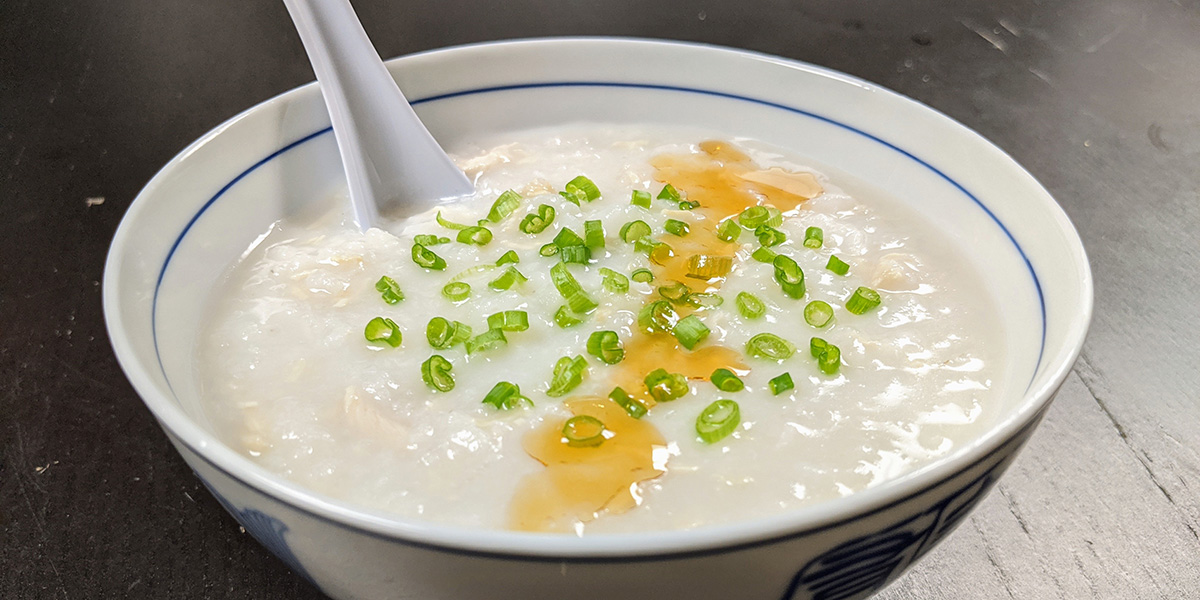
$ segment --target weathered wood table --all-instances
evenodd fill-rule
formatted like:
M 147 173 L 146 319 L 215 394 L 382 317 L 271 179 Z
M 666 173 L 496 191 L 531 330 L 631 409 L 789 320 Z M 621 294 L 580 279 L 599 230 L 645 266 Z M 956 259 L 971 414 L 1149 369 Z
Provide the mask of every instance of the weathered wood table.
M 999 487 L 952 537 L 883 594 L 888 599 L 1200 598 L 1200 289 L 1200 5 L 1194 0 L 1038 0 L 935 2 L 888 0 L 754 1 L 612 0 L 597 2 L 426 0 L 355 0 L 359 13 L 384 57 L 481 40 L 548 35 L 591 34 L 678 38 L 746 48 L 812 62 L 850 73 L 919 99 L 984 134 L 1030 169 L 1060 201 L 1083 235 L 1096 277 L 1096 313 L 1088 344 L 1045 422 Z M 0 3 L 0 492 L 0 598 L 314 598 L 320 595 L 239 530 L 176 455 L 117 367 L 101 324 L 99 283 L 106 248 L 125 208 L 154 171 L 193 139 L 246 107 L 313 78 L 282 4 L 274 0 L 6 0 Z

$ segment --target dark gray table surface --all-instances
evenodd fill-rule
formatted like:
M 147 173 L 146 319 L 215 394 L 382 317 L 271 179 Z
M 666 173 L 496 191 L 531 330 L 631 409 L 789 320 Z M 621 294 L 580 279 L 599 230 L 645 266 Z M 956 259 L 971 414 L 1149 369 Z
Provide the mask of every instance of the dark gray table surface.
M 1096 279 L 1096 312 L 1089 341 L 1049 415 L 1009 474 L 962 528 L 880 596 L 887 599 L 1200 598 L 1200 350 L 1197 312 L 1200 205 L 1200 3 L 1184 0 L 1045 0 L 914 2 L 896 0 L 750 1 L 408 1 L 354 1 L 380 53 L 387 57 L 454 44 L 516 37 L 592 34 L 685 39 L 746 48 L 808 61 L 854 74 L 925 102 L 984 134 L 1030 169 L 1063 205 L 1084 238 Z M 114 362 L 101 319 L 99 283 L 108 242 L 131 199 L 155 171 L 188 143 L 238 111 L 313 78 L 283 5 L 276 0 L 4 0 L 0 8 L 0 433 L 0 598 L 315 598 L 320 595 L 239 530 L 177 456 Z

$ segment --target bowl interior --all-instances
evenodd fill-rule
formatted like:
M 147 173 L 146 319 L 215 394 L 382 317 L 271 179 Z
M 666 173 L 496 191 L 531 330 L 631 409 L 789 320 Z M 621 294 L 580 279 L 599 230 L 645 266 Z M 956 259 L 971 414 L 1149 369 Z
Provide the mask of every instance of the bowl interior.
M 1078 349 L 1090 314 L 1090 279 L 1080 243 L 1066 218 L 1036 181 L 993 145 L 938 113 L 871 85 L 820 69 L 752 54 L 704 47 L 623 40 L 549 40 L 458 48 L 394 60 L 388 65 L 430 130 L 449 149 L 479 137 L 578 122 L 702 126 L 730 137 L 760 140 L 884 190 L 948 233 L 964 259 L 982 273 L 1005 326 L 1008 362 L 1000 382 L 1004 407 L 989 436 L 955 454 L 970 454 L 1032 416 L 1060 381 Z M 114 244 L 106 276 L 106 310 L 119 358 L 134 384 L 155 413 L 185 444 L 217 445 L 201 405 L 202 389 L 194 372 L 193 355 L 209 295 L 219 288 L 224 274 L 276 219 L 315 211 L 346 191 L 337 149 L 318 90 L 309 85 L 260 105 L 226 123 L 179 155 L 144 190 L 128 213 Z M 863 493 L 887 495 L 890 484 Z M 921 471 L 944 468 L 953 456 Z M 230 468 L 255 469 L 247 460 Z M 229 452 L 221 460 L 239 460 Z

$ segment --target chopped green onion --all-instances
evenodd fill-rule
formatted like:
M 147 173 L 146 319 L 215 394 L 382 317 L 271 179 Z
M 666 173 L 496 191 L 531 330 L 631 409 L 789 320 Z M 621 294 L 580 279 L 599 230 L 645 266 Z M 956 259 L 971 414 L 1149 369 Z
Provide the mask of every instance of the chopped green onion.
M 528 278 L 515 268 L 510 266 L 500 276 L 488 283 L 489 288 L 498 291 L 503 291 L 511 289 L 515 285 L 526 282 Z
M 573 179 L 565 185 L 565 191 L 559 193 L 565 198 L 577 205 L 584 201 L 590 202 L 599 198 L 601 194 L 597 186 L 587 177 L 580 175 Z
M 665 185 L 657 196 L 657 199 L 667 200 L 677 202 L 681 201 L 681 196 L 677 190 L 669 183 Z
M 559 307 L 554 316 L 555 324 L 562 328 L 568 328 L 580 324 L 583 320 L 581 316 L 574 313 L 565 305 Z
M 596 447 L 605 441 L 604 433 L 606 429 L 604 423 L 597 418 L 586 415 L 577 415 L 567 420 L 562 429 L 562 436 L 568 446 L 575 447 Z
M 724 300 L 721 296 L 713 293 L 705 293 L 692 293 L 687 296 L 686 304 L 699 309 L 714 308 L 722 305 Z
M 662 332 L 671 332 L 679 320 L 679 316 L 667 300 L 656 300 L 644 306 L 639 312 L 638 319 L 639 327 L 647 333 Z
M 752 258 L 759 262 L 771 264 L 778 255 L 777 253 L 765 247 L 760 247 L 751 254 Z
M 496 260 L 495 265 L 500 266 L 511 263 L 516 264 L 520 262 L 520 259 L 517 253 L 513 250 L 509 250 L 498 259 Z
M 647 414 L 648 410 L 644 403 L 640 400 L 631 396 L 619 387 L 615 387 L 609 395 L 609 398 L 624 409 L 628 415 L 636 419 L 640 419 Z
M 438 316 L 430 320 L 426 328 L 426 338 L 432 348 L 440 350 L 446 350 L 459 343 L 464 342 L 471 337 L 472 330 L 470 326 L 458 321 L 452 322 L 445 318 Z
M 645 268 L 639 268 L 631 273 L 631 279 L 636 282 L 647 283 L 654 281 L 654 276 L 653 272 Z
M 795 387 L 789 372 L 784 372 L 784 373 L 770 380 L 769 385 L 773 395 L 778 395 L 783 392 L 793 389 Z
M 547 257 L 557 255 L 559 252 L 559 247 L 553 243 L 548 243 L 539 248 L 539 255 Z
M 766 305 L 756 296 L 751 293 L 742 291 L 736 296 L 735 300 L 739 313 L 744 317 L 748 319 L 756 319 L 762 317 L 766 311 Z
M 590 261 L 591 253 L 587 246 L 579 245 L 577 246 L 567 246 L 560 249 L 558 255 L 561 263 L 587 264 Z
M 532 211 L 524 217 L 519 225 L 519 230 L 528 234 L 538 234 L 545 230 L 554 220 L 556 211 L 552 206 L 545 204 L 541 204 L 537 209 L 536 213 Z
M 584 224 L 584 233 L 585 245 L 590 248 L 603 248 L 605 245 L 605 235 L 601 221 L 597 220 L 587 220 Z
M 823 244 L 823 230 L 819 227 L 808 227 L 806 230 L 803 245 L 808 248 L 817 249 L 821 248 Z
M 660 242 L 653 242 L 646 249 L 647 257 L 654 263 L 658 265 L 664 265 L 674 254 L 673 248 L 668 244 Z M 637 242 L 640 243 L 649 241 L 649 237 Z
M 683 200 L 678 203 L 678 208 L 681 210 L 692 210 L 700 206 L 699 202 L 693 201 Z
M 659 295 L 675 305 L 681 305 L 685 303 L 688 296 L 691 292 L 690 288 L 682 282 L 672 280 L 658 288 Z
M 471 290 L 471 286 L 465 282 L 458 281 L 446 284 L 442 289 L 442 295 L 446 298 L 454 302 L 459 302 L 465 300 L 469 297 Z
M 383 300 L 388 304 L 395 305 L 406 298 L 394 279 L 385 275 L 380 278 L 375 285 L 375 289 L 380 292 Z
M 792 298 L 798 299 L 803 297 L 805 293 L 804 273 L 795 261 L 789 257 L 781 255 L 775 258 L 773 262 L 774 268 L 774 278 L 780 285 L 784 293 Z
M 587 360 L 581 355 L 573 358 L 564 356 L 556 361 L 550 383 L 546 394 L 551 397 L 560 397 L 568 393 L 582 383 L 583 376 L 587 368 Z
M 810 340 L 810 353 L 813 358 L 819 358 L 821 355 L 829 345 L 827 341 L 818 337 L 812 337 Z
M 702 254 L 690 255 L 687 264 L 687 277 L 705 280 L 727 276 L 732 269 L 734 259 L 730 256 Z
M 491 241 L 493 237 L 492 232 L 486 228 L 481 226 L 470 226 L 459 231 L 456 237 L 456 242 L 480 246 L 485 245 Z
M 412 250 L 412 259 L 414 263 L 426 269 L 443 270 L 448 266 L 444 259 L 420 244 L 414 244 Z
M 529 327 L 527 311 L 511 310 L 491 314 L 487 319 L 489 329 L 499 329 L 505 331 L 526 331 Z
M 522 197 L 517 193 L 510 189 L 501 194 L 493 204 L 488 213 L 487 220 L 493 223 L 498 223 L 513 213 L 520 204 Z
M 436 215 L 436 220 L 438 224 L 448 229 L 457 230 L 461 230 L 470 226 L 461 224 L 460 224 L 446 220 L 443 218 L 439 210 Z
M 701 440 L 710 444 L 720 441 L 732 433 L 740 422 L 740 408 L 735 401 L 727 399 L 721 399 L 712 403 L 701 412 L 696 421 L 696 431 Z
M 468 354 L 475 354 L 479 352 L 495 349 L 507 345 L 507 339 L 502 329 L 490 329 L 469 339 L 465 343 L 466 350 Z
M 649 192 L 638 190 L 633 190 L 631 200 L 631 205 L 649 209 L 651 205 L 651 196 Z
M 752 206 L 745 209 L 738 215 L 737 219 L 741 226 L 752 230 L 766 223 L 769 218 L 769 212 L 765 206 Z
M 790 358 L 794 353 L 795 349 L 793 345 L 777 335 L 770 333 L 761 333 L 752 337 L 746 344 L 747 353 L 751 356 L 758 358 L 765 358 L 780 361 Z
M 805 321 L 811 326 L 819 328 L 826 326 L 833 317 L 833 308 L 827 303 L 820 300 L 815 300 L 807 304 L 803 312 Z
M 414 243 L 426 246 L 431 246 L 450 242 L 450 238 L 446 237 L 440 237 L 436 235 L 428 234 L 419 234 L 414 237 Z
M 533 404 L 531 400 L 521 394 L 519 386 L 509 382 L 502 381 L 497 383 L 488 393 L 483 400 L 483 404 L 489 404 L 500 410 L 508 410 L 516 407 L 518 403 L 523 401 L 531 405 Z
M 364 333 L 365 337 L 368 341 L 377 343 L 381 342 L 389 345 L 394 348 L 400 346 L 402 339 L 402 335 L 400 330 L 396 323 L 389 318 L 381 317 L 375 317 L 369 321 L 365 328 Z
M 553 243 L 561 249 L 566 247 L 575 246 L 580 246 L 585 245 L 584 241 L 585 240 L 568 227 L 563 227 L 555 236 Z
M 690 232 L 690 227 L 687 222 L 675 219 L 668 219 L 664 225 L 664 229 L 666 232 L 679 237 L 685 236 Z
M 786 241 L 786 233 L 767 225 L 759 225 L 754 232 L 762 247 L 771 247 L 776 246 Z
M 479 264 L 471 267 L 457 274 L 447 281 L 450 282 L 456 282 L 461 281 L 479 274 L 485 273 L 496 268 L 496 265 L 492 264 Z
M 421 373 L 422 379 L 426 385 L 440 392 L 447 392 L 453 389 L 455 385 L 454 379 L 451 373 L 452 369 L 451 363 L 442 356 L 434 354 L 421 365 Z
M 710 375 L 710 381 L 720 390 L 726 392 L 736 392 L 744 389 L 744 383 L 737 375 L 730 370 L 725 368 L 718 368 Z
M 624 241 L 628 243 L 632 243 L 642 239 L 652 234 L 652 230 L 648 224 L 641 220 L 636 220 L 626 223 L 619 231 L 619 237 Z
M 818 358 L 818 365 L 821 371 L 828 375 L 833 375 L 839 370 L 840 364 L 840 349 L 835 345 L 828 343 Z
M 565 299 L 570 310 L 579 314 L 588 314 L 597 308 L 598 304 L 585 293 L 582 287 L 563 263 L 557 263 L 550 269 L 552 282 L 559 293 Z
M 625 352 L 618 336 L 616 332 L 609 330 L 593 332 L 589 337 L 587 344 L 587 351 L 598 358 L 603 362 L 610 365 L 617 364 L 624 358 Z
M 644 378 L 644 383 L 651 396 L 658 402 L 665 402 L 674 400 L 682 397 L 690 391 L 686 377 L 678 373 L 668 373 L 665 369 L 657 368 Z
M 738 240 L 742 229 L 734 219 L 727 219 L 719 224 L 717 231 L 717 235 L 720 240 L 727 242 L 734 242 Z
M 622 274 L 606 267 L 600 267 L 599 272 L 602 277 L 602 284 L 605 290 L 612 293 L 626 293 L 629 289 L 629 278 Z
M 844 276 L 848 273 L 850 266 L 849 264 L 843 261 L 835 255 L 831 255 L 826 265 L 826 269 L 831 271 L 838 275 Z
M 677 323 L 672 332 L 681 345 L 689 350 L 693 349 L 710 335 L 710 329 L 702 322 L 700 318 L 693 314 L 683 318 Z
M 847 300 L 845 304 L 847 310 L 853 314 L 857 315 L 861 315 L 871 310 L 880 305 L 881 301 L 880 295 L 875 290 L 864 287 L 858 287 Z

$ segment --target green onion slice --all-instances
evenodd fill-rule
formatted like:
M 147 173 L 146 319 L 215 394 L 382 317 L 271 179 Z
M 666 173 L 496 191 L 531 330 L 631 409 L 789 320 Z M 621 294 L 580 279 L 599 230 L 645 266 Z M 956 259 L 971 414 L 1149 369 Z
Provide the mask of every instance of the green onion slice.
M 795 348 L 791 343 L 772 333 L 761 333 L 754 336 L 747 342 L 746 347 L 747 354 L 757 358 L 764 358 L 779 361 L 786 360 L 794 354 Z
M 455 381 L 451 373 L 452 369 L 451 363 L 446 359 L 439 355 L 435 354 L 421 364 L 421 373 L 422 379 L 426 385 L 440 392 L 447 392 L 452 390 L 455 385 Z
M 693 349 L 707 338 L 710 333 L 710 329 L 702 322 L 700 318 L 693 314 L 683 318 L 677 323 L 672 332 L 681 345 L 689 350 Z
M 805 233 L 805 237 L 803 243 L 804 246 L 812 249 L 818 249 L 822 247 L 823 243 L 823 230 L 819 227 L 808 227 Z
M 831 255 L 826 265 L 826 269 L 831 271 L 838 275 L 844 276 L 848 273 L 850 266 L 849 264 L 843 261 L 835 255 Z
M 449 221 L 443 218 L 439 210 L 436 215 L 436 222 L 440 225 L 448 229 L 455 230 L 461 230 L 470 227 L 467 225 L 460 224 L 453 222 Z
M 528 280 L 520 271 L 513 267 L 509 266 L 500 276 L 488 283 L 489 288 L 498 291 L 503 291 L 511 289 L 515 285 L 521 284 Z
M 492 350 L 507 345 L 507 339 L 502 329 L 490 329 L 469 339 L 465 343 L 466 350 L 468 354 L 474 354 L 485 351 Z
M 682 397 L 690 391 L 686 377 L 678 373 L 670 373 L 660 367 L 648 374 L 644 379 L 644 383 L 651 396 L 658 402 L 668 402 Z
M 785 242 L 787 237 L 784 232 L 767 225 L 761 225 L 753 231 L 762 247 L 773 247 Z
M 454 302 L 460 302 L 467 299 L 470 295 L 471 287 L 468 283 L 459 281 L 446 284 L 442 289 L 442 296 Z
M 546 394 L 551 397 L 560 397 L 567 394 L 581 383 L 587 367 L 587 360 L 582 356 L 573 357 L 562 357 L 555 363 L 551 380 Z
M 400 330 L 396 323 L 389 318 L 381 317 L 375 317 L 369 321 L 365 328 L 364 333 L 366 339 L 371 342 L 378 343 L 385 343 L 394 348 L 400 346 L 402 339 L 402 335 Z
M 839 370 L 840 364 L 840 350 L 836 345 L 830 344 L 826 344 L 826 346 L 818 358 L 818 365 L 820 370 L 827 375 L 833 375 Z
M 756 296 L 751 293 L 742 291 L 736 296 L 735 300 L 739 313 L 744 317 L 748 319 L 756 319 L 762 317 L 766 311 L 766 305 Z
M 648 409 L 644 403 L 639 399 L 632 397 L 620 387 L 615 387 L 609 395 L 609 398 L 624 409 L 628 415 L 636 419 L 640 419 L 647 414 Z
M 784 373 L 770 380 L 769 385 L 773 395 L 778 395 L 795 387 L 792 379 L 790 373 L 784 371 Z
M 757 261 L 762 263 L 773 264 L 774 259 L 779 255 L 766 247 L 760 247 L 752 253 L 751 257 Z
M 585 293 L 582 287 L 569 271 L 565 264 L 557 263 L 551 269 L 551 280 L 557 290 L 566 301 L 570 310 L 579 314 L 588 314 L 597 308 L 598 304 Z
M 419 234 L 414 237 L 414 243 L 426 246 L 431 246 L 450 242 L 450 238 L 429 234 Z
M 448 266 L 445 260 L 432 251 L 420 244 L 414 244 L 412 250 L 412 259 L 414 263 L 423 268 L 437 270 L 443 270 Z
M 664 226 L 664 230 L 669 234 L 680 237 L 685 236 L 690 232 L 690 227 L 688 223 L 684 221 L 675 219 L 668 219 Z
M 870 288 L 862 287 L 858 287 L 847 300 L 845 304 L 847 310 L 853 314 L 857 315 L 861 315 L 875 308 L 881 304 L 881 298 L 877 291 Z
M 518 403 L 523 402 L 533 405 L 532 401 L 521 394 L 519 386 L 509 382 L 502 381 L 497 383 L 488 393 L 483 400 L 483 404 L 489 404 L 500 410 L 508 410 L 516 407 Z
M 458 321 L 451 321 L 443 317 L 438 316 L 430 320 L 426 328 L 426 338 L 432 348 L 440 350 L 446 350 L 469 339 L 472 333 L 471 327 Z
M 724 298 L 714 293 L 709 293 L 704 292 L 700 293 L 692 293 L 687 296 L 686 305 L 699 309 L 707 309 L 721 306 L 724 302 Z
M 539 254 L 542 256 L 548 257 L 557 255 L 559 252 L 559 247 L 552 242 L 544 245 L 539 249 Z
M 738 240 L 742 229 L 734 219 L 726 219 L 720 223 L 717 229 L 717 235 L 720 240 L 727 242 L 734 242 Z
M 696 254 L 689 256 L 687 264 L 687 277 L 705 280 L 724 277 L 732 270 L 733 258 L 729 256 L 719 255 Z
M 783 221 L 781 212 L 773 207 L 761 206 L 753 206 L 746 209 L 737 217 L 738 221 L 743 227 L 753 230 L 761 226 L 777 227 L 781 225 Z
M 600 267 L 599 272 L 602 277 L 602 284 L 604 289 L 611 293 L 626 293 L 629 289 L 629 278 L 618 272 L 604 267 Z
M 491 241 L 493 237 L 492 232 L 487 228 L 480 226 L 472 226 L 459 230 L 456 238 L 456 242 L 480 246 L 485 245 Z
M 647 251 L 647 255 L 650 261 L 658 265 L 664 265 L 670 258 L 674 256 L 674 251 L 672 247 L 665 243 L 657 242 L 649 245 Z M 649 241 L 647 238 L 638 243 Z
M 587 264 L 590 261 L 591 253 L 587 247 L 582 245 L 576 246 L 569 246 L 561 248 L 558 254 L 561 263 Z
M 803 297 L 805 293 L 805 284 L 803 271 L 794 260 L 787 256 L 779 255 L 773 260 L 774 270 L 774 278 L 780 285 L 784 293 L 790 297 L 798 299 Z
M 819 358 L 821 355 L 829 345 L 827 341 L 818 337 L 812 337 L 810 340 L 810 353 L 813 358 Z
M 681 210 L 692 210 L 700 206 L 699 202 L 693 201 L 683 200 L 678 203 L 678 208 Z
M 605 441 L 604 433 L 606 429 L 604 423 L 597 418 L 586 415 L 578 415 L 567 420 L 562 429 L 562 437 L 567 445 L 573 447 L 596 447 Z
M 584 224 L 584 243 L 589 248 L 603 248 L 605 245 L 605 235 L 601 221 L 597 220 L 587 220 Z
M 626 223 L 619 231 L 619 237 L 624 241 L 628 243 L 633 243 L 646 237 L 652 235 L 652 230 L 648 224 L 640 219 Z
M 649 209 L 651 205 L 651 196 L 649 192 L 638 190 L 633 190 L 631 200 L 631 205 Z
M 646 268 L 639 268 L 631 273 L 631 279 L 636 282 L 647 283 L 654 281 L 654 276 L 653 272 Z
M 691 292 L 690 288 L 685 284 L 674 280 L 670 280 L 658 288 L 659 295 L 675 305 L 681 305 L 685 304 L 688 296 Z
M 585 240 L 568 227 L 563 227 L 555 236 L 553 243 L 561 249 L 566 247 L 575 246 L 580 246 L 585 245 L 584 241 Z
M 561 328 L 570 328 L 583 322 L 582 316 L 573 312 L 565 305 L 559 307 L 554 316 L 555 324 Z
M 520 262 L 519 255 L 513 250 L 509 250 L 496 260 L 495 265 L 500 266 L 507 264 L 516 264 Z
M 677 202 L 681 201 L 681 195 L 672 185 L 668 183 L 662 189 L 656 198 L 659 199 Z
M 625 353 L 617 332 L 609 330 L 593 332 L 589 337 L 587 343 L 587 351 L 605 363 L 611 365 L 619 363 L 624 358 Z
M 827 302 L 816 300 L 807 304 L 803 312 L 806 323 L 814 327 L 820 328 L 824 327 L 829 323 L 833 316 L 833 309 Z
M 529 328 L 528 315 L 527 311 L 511 310 L 507 310 L 490 315 L 487 319 L 489 329 L 499 329 L 505 331 L 524 331 Z
M 493 204 L 488 213 L 487 220 L 493 223 L 498 223 L 509 216 L 519 207 L 522 197 L 517 193 L 510 189 L 501 194 Z
M 745 386 L 743 382 L 737 375 L 727 368 L 717 368 L 710 376 L 710 380 L 720 391 L 727 392 L 735 392 L 743 390 Z
M 395 305 L 406 298 L 395 280 L 385 275 L 378 280 L 375 285 L 375 289 L 380 292 L 383 300 L 388 304 Z
M 662 332 L 671 332 L 680 319 L 678 314 L 667 300 L 656 300 L 646 305 L 639 311 L 638 320 L 639 327 L 647 333 Z
M 740 408 L 734 400 L 722 399 L 712 403 L 701 412 L 696 421 L 696 431 L 701 440 L 710 444 L 720 441 L 732 433 L 740 422 Z
M 546 204 L 542 204 L 538 207 L 536 212 L 531 212 L 524 217 L 519 225 L 519 230 L 528 234 L 537 234 L 542 232 L 553 222 L 556 212 L 552 206 Z
M 584 201 L 590 202 L 598 199 L 601 195 L 600 191 L 596 185 L 587 177 L 581 175 L 574 178 L 564 186 L 565 191 L 559 193 L 565 198 L 577 205 Z

